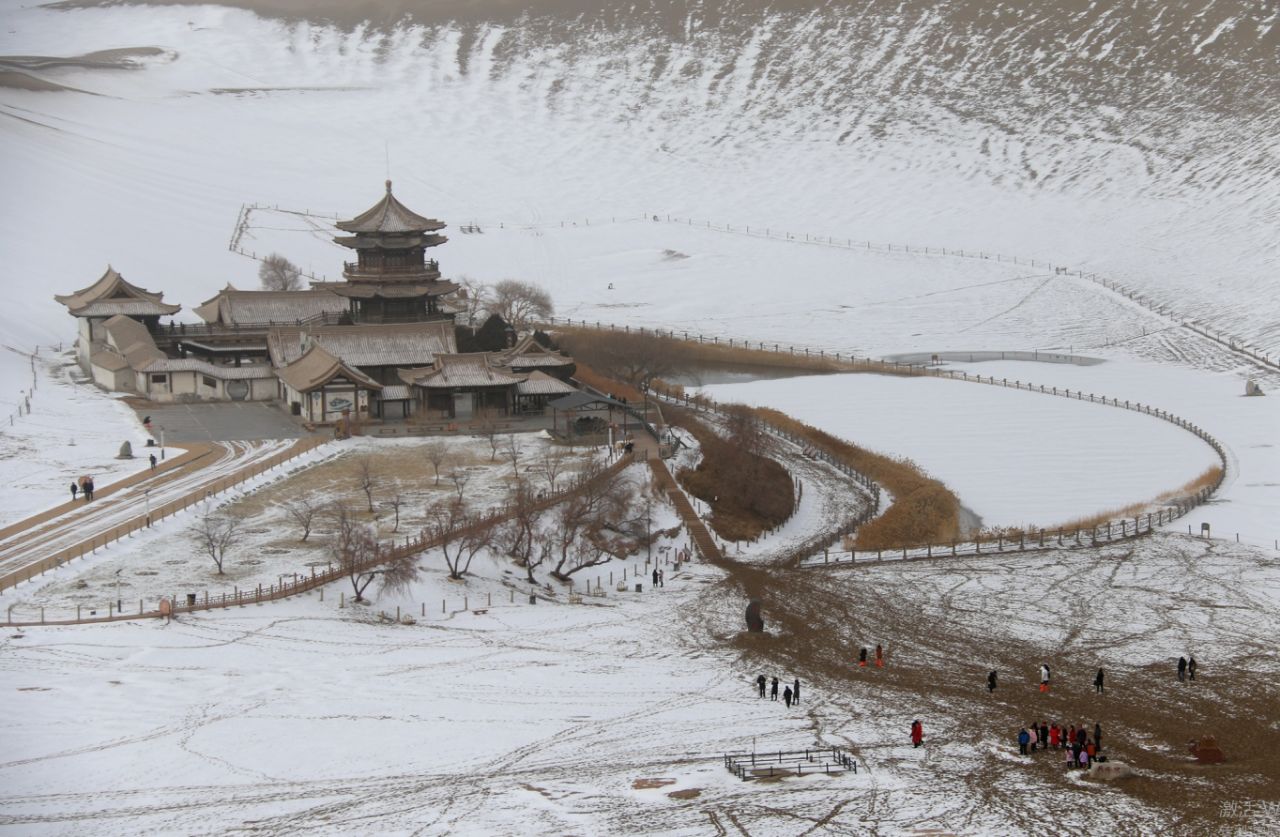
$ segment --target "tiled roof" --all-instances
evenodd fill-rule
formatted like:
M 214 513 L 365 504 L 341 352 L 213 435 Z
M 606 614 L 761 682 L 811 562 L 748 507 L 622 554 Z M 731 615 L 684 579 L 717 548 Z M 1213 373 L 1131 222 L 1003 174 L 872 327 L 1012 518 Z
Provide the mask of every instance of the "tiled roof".
M 90 361 L 91 365 L 105 370 L 114 372 L 129 368 L 128 362 L 122 355 L 111 349 L 101 349 L 92 353 L 90 357 Z
M 180 311 L 182 306 L 162 303 L 163 293 L 150 292 L 129 283 L 109 265 L 102 277 L 90 286 L 68 295 L 55 295 L 55 300 L 68 308 L 69 313 L 76 316 L 110 316 L 115 314 L 148 315 L 170 315 Z M 126 311 L 113 311 L 102 309 L 103 313 L 84 313 L 92 303 L 109 303 L 133 302 L 137 309 Z
M 269 291 L 244 291 L 228 288 L 193 310 L 207 322 L 234 325 L 290 324 L 323 314 L 341 314 L 350 308 L 347 300 L 327 290 Z
M 303 392 L 309 391 L 326 383 L 339 375 L 344 376 L 367 388 L 380 390 L 382 385 L 342 361 L 317 344 L 312 346 L 308 351 L 295 361 L 284 367 L 276 370 L 277 376 L 296 391 Z
M 431 389 L 446 389 L 468 387 L 510 386 L 520 383 L 522 378 L 491 365 L 490 356 L 484 353 L 436 355 L 434 367 L 412 381 L 414 385 Z
M 396 400 L 406 400 L 412 398 L 410 387 L 406 385 L 384 385 L 380 395 L 381 400 L 385 401 Z
M 532 335 L 526 335 L 517 342 L 515 346 L 502 353 L 502 363 L 516 369 L 533 369 L 543 367 L 555 367 L 573 365 L 575 360 L 545 348 L 535 340 Z
M 347 232 L 358 233 L 398 233 L 432 231 L 441 229 L 446 225 L 439 221 L 418 215 L 402 204 L 392 195 L 392 181 L 386 180 L 386 193 L 382 199 L 367 211 L 350 220 L 337 222 L 335 226 Z
M 267 379 L 275 376 L 275 369 L 266 365 L 245 365 L 239 366 L 214 364 L 195 358 L 165 358 L 152 361 L 138 370 L 150 373 L 191 371 L 198 372 L 223 380 Z
M 306 329 L 287 327 L 271 330 L 268 342 L 273 363 L 278 366 L 293 362 L 303 354 L 302 339 L 304 334 L 346 363 L 355 366 L 426 366 L 432 364 L 436 355 L 457 352 L 453 322 L 448 321 L 391 325 L 368 325 L 334 326 Z
M 521 382 L 517 386 L 517 393 L 523 396 L 546 395 L 563 395 L 577 391 L 574 387 L 542 372 L 535 371 L 530 373 L 526 380 Z
M 156 345 L 150 333 L 140 322 L 124 315 L 117 315 L 107 319 L 103 325 L 107 339 L 107 343 L 127 360 L 130 367 L 136 370 L 144 367 L 149 363 L 166 357 Z

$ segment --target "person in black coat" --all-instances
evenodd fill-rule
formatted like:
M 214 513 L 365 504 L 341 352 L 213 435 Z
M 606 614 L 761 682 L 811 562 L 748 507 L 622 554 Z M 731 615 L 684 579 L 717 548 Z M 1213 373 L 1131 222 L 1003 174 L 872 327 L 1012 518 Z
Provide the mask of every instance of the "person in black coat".
M 778 700 L 779 694 L 779 683 L 777 677 L 773 677 L 771 683 L 771 700 L 775 701 Z
M 1194 681 L 1196 672 L 1197 666 L 1194 656 L 1191 656 L 1188 662 L 1187 669 L 1190 679 Z
M 787 708 L 790 708 L 792 701 L 792 692 L 790 686 L 784 688 L 783 696 L 785 704 Z
M 72 501 L 76 501 L 79 488 L 75 482 L 70 483 L 70 489 Z
M 1178 663 L 1178 677 L 1179 681 L 1185 680 L 1188 663 L 1185 657 L 1180 657 Z
M 1095 677 L 1094 685 L 1095 685 L 1095 693 L 1104 693 L 1104 669 L 1099 668 Z
M 797 704 L 800 702 L 800 681 L 796 678 L 793 684 L 793 688 L 792 692 L 793 696 L 793 702 Z
M 994 691 L 997 687 L 997 670 L 992 670 L 987 677 L 987 686 L 989 693 Z
M 759 698 L 763 699 L 766 695 L 767 678 L 762 674 L 758 676 L 756 681 L 758 688 Z
M 1102 731 L 1101 729 L 1100 722 L 1096 722 L 1094 730 L 1094 741 L 1098 750 L 1101 750 Z

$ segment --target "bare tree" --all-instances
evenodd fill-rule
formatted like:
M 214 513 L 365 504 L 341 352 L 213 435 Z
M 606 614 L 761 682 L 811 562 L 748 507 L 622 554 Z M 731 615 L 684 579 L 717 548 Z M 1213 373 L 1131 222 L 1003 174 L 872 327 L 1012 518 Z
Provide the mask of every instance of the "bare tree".
M 459 579 L 469 571 L 469 566 L 477 553 L 493 543 L 495 524 L 494 518 L 481 517 L 470 513 L 461 502 L 440 502 L 427 509 L 426 535 L 441 552 L 452 578 Z
M 556 489 L 556 482 L 564 471 L 570 458 L 567 450 L 557 445 L 550 445 L 544 449 L 530 469 L 546 479 L 550 493 L 554 494 Z
M 357 478 L 360 489 L 365 494 L 369 513 L 374 514 L 373 492 L 378 478 L 372 462 L 372 458 L 368 455 L 360 457 L 357 461 Z
M 227 551 L 239 541 L 241 532 L 242 518 L 212 513 L 206 513 L 201 520 L 199 532 L 201 542 L 205 550 L 215 564 L 218 574 L 224 574 L 224 564 Z
M 491 420 L 484 420 L 477 428 L 478 435 L 484 438 L 490 446 L 491 452 L 491 462 L 495 461 L 502 443 L 499 436 L 497 423 Z
M 383 505 L 391 509 L 394 515 L 394 519 L 393 532 L 398 532 L 398 528 L 400 520 L 400 511 L 405 502 L 403 495 L 397 492 L 389 500 L 385 501 Z
M 536 568 L 546 561 L 550 554 L 549 547 L 540 549 L 541 540 L 538 536 L 539 523 L 546 511 L 538 502 L 531 485 L 526 480 L 518 480 L 509 493 L 505 510 L 505 519 L 497 528 L 495 535 L 495 546 L 510 557 L 517 565 L 525 568 L 527 580 L 531 583 L 536 583 L 533 573 Z
M 447 444 L 441 440 L 436 440 L 427 444 L 424 449 L 424 455 L 433 468 L 434 474 L 434 485 L 438 486 L 440 479 L 440 470 L 443 464 L 447 462 L 449 458 L 449 449 Z
M 457 497 L 457 501 L 460 505 L 465 499 L 465 490 L 472 476 L 470 472 L 465 469 L 459 468 L 450 473 L 450 480 L 453 484 Z
M 491 301 L 490 288 L 485 284 L 468 276 L 462 276 L 455 279 L 462 289 L 456 300 L 463 303 L 463 309 L 460 313 L 462 321 L 467 325 L 474 326 L 478 325 L 482 315 L 489 308 Z
M 284 508 L 289 515 L 302 530 L 302 536 L 299 542 L 306 542 L 312 530 L 316 518 L 320 511 L 321 507 L 305 495 L 285 503 Z
M 292 291 L 301 289 L 301 272 L 299 268 L 283 256 L 277 253 L 272 253 L 262 259 L 259 269 L 259 275 L 261 286 L 264 290 L 279 291 Z
M 605 334 L 566 335 L 563 340 L 573 354 L 607 377 L 623 380 L 640 389 L 648 388 L 654 379 L 669 375 L 679 367 L 681 346 L 671 338 L 629 332 Z
M 519 462 L 522 453 L 520 444 L 516 435 L 513 433 L 507 435 L 503 443 L 503 451 L 511 463 L 513 470 L 513 474 L 519 475 Z
M 590 474 L 580 480 L 575 492 L 555 509 L 550 534 L 557 563 L 551 571 L 551 576 L 567 582 L 576 572 L 608 562 L 616 547 L 604 534 L 611 521 L 625 513 L 629 503 L 629 490 L 616 476 L 609 479 L 597 479 L 595 474 Z
M 497 314 L 518 331 L 525 329 L 534 320 L 543 320 L 550 317 L 554 312 L 554 306 L 548 292 L 535 284 L 512 279 L 498 281 L 493 287 L 490 311 Z
M 380 572 L 375 568 L 379 551 L 379 547 L 370 525 L 358 519 L 355 513 L 346 505 L 335 503 L 329 508 L 334 520 L 334 535 L 329 544 L 329 555 L 348 577 L 352 585 L 356 603 L 364 603 L 363 592 Z

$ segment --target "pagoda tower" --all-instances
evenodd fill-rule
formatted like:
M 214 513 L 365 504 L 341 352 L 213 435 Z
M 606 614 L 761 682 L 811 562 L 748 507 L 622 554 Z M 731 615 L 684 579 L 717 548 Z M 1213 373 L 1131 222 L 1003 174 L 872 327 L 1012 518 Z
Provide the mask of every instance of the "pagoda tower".
M 377 204 L 351 220 L 337 222 L 334 226 L 350 235 L 334 236 L 337 243 L 356 252 L 356 262 L 344 262 L 343 282 L 312 283 L 313 288 L 328 290 L 349 299 L 351 319 L 356 323 L 406 323 L 448 319 L 453 315 L 441 310 L 439 299 L 458 290 L 457 284 L 441 279 L 437 261 L 425 259 L 426 249 L 446 243 L 447 237 L 436 233 L 446 226 L 443 222 L 418 215 L 399 202 L 392 193 L 392 181 L 386 180 L 386 193 Z

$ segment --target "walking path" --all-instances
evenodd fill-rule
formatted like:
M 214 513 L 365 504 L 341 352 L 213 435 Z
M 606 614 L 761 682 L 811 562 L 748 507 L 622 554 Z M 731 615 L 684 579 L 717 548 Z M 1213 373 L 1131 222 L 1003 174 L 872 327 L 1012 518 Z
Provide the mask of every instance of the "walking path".
M 227 442 L 183 444 L 188 452 L 174 459 L 168 459 L 154 471 L 144 471 L 95 492 L 94 501 L 69 502 L 0 530 L 0 592 L 146 526 L 149 519 L 159 519 L 252 476 L 265 468 L 312 449 L 324 440 L 314 436 L 302 439 L 261 442 Z

